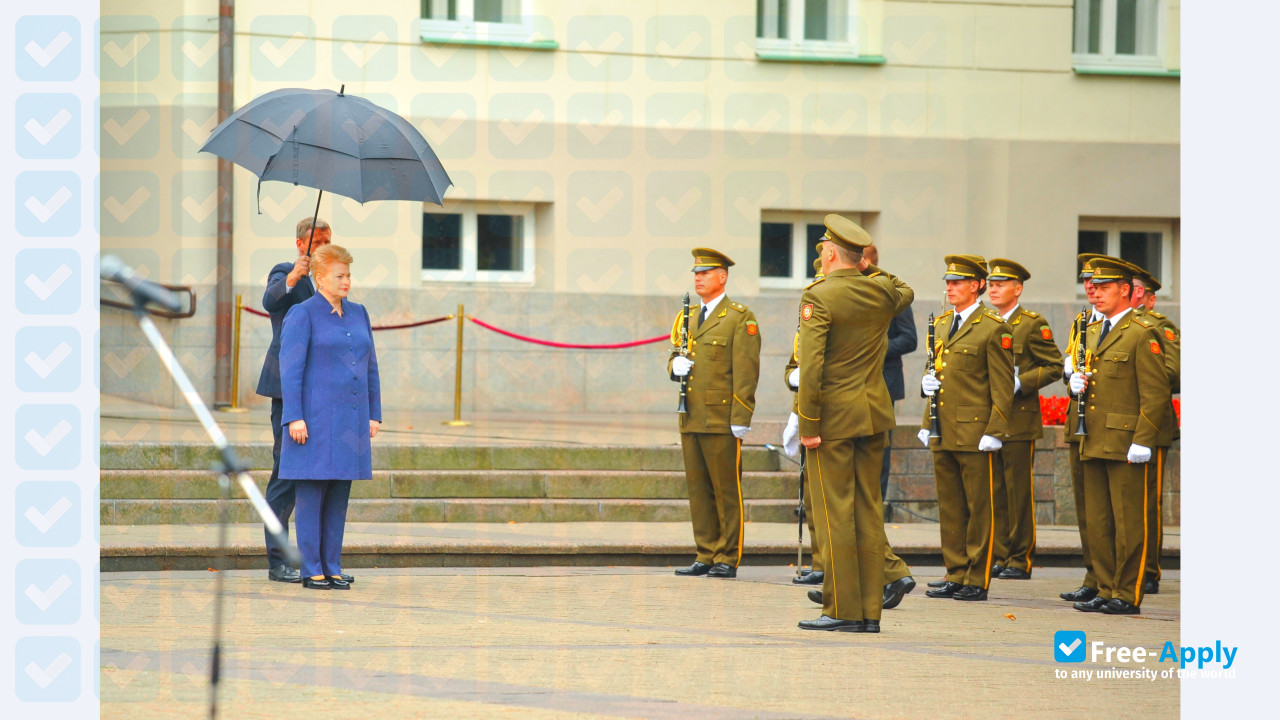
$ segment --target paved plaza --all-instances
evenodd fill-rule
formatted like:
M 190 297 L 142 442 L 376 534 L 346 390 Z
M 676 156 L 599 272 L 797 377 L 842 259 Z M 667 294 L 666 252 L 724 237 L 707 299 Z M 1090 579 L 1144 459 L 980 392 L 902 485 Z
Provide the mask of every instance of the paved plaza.
M 895 610 L 886 611 L 879 636 L 798 631 L 796 623 L 820 613 L 790 581 L 793 567 L 743 567 L 737 581 L 674 577 L 666 568 L 453 568 L 359 569 L 352 591 L 316 591 L 265 581 L 265 571 L 228 571 L 227 588 L 222 718 L 271 718 L 321 715 L 334 718 L 890 718 L 922 716 L 1056 718 L 1110 708 L 1121 718 L 1175 717 L 1180 709 L 1178 680 L 1058 680 L 1054 671 L 1093 666 L 1055 663 L 1052 647 L 1055 630 L 1084 630 L 1091 639 L 1154 650 L 1180 636 L 1179 572 L 1167 572 L 1159 595 L 1148 597 L 1139 618 L 1080 614 L 1055 596 L 1079 581 L 1078 569 L 1040 568 L 1029 581 L 994 581 L 990 602 L 974 604 L 924 598 L 924 582 L 939 577 L 939 568 L 915 568 L 920 587 Z M 101 580 L 101 717 L 140 720 L 200 716 L 207 701 L 214 572 L 103 573 Z

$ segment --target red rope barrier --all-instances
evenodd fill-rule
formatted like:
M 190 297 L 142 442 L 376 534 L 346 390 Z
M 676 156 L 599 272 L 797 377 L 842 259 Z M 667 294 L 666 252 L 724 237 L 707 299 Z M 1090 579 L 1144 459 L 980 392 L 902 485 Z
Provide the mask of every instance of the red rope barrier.
M 565 343 L 543 340 L 522 335 L 498 328 L 474 317 L 467 316 L 468 320 L 480 326 L 497 333 L 521 341 L 546 346 L 565 349 L 585 349 L 602 350 L 627 348 L 669 340 L 670 336 L 666 334 L 646 339 L 614 344 L 587 344 Z
M 434 324 L 448 320 L 454 319 L 456 315 L 448 315 L 422 321 L 418 321 L 404 324 L 376 326 L 372 326 L 372 330 L 377 331 L 401 329 L 411 328 Z M 269 318 L 270 314 L 242 305 L 241 310 L 256 316 Z

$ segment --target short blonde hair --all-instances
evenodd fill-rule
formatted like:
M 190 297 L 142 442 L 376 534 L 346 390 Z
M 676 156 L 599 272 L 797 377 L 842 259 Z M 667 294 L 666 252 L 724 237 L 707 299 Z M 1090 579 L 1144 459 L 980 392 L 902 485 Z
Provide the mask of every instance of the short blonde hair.
M 328 273 L 329 266 L 336 263 L 352 264 L 353 258 L 349 251 L 340 246 L 329 244 L 315 249 L 312 255 L 311 264 L 315 276 L 324 275 Z
M 313 217 L 306 217 L 297 223 L 295 237 L 299 239 L 309 237 L 313 222 Z M 324 219 L 315 219 L 314 225 L 317 232 L 324 231 L 331 231 L 329 224 Z

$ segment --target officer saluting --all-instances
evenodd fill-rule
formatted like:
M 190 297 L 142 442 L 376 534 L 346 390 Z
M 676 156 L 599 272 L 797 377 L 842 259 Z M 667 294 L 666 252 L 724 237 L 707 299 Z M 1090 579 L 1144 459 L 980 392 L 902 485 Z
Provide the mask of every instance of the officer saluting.
M 754 395 L 758 382 L 761 341 L 757 319 L 746 306 L 728 299 L 724 291 L 729 267 L 735 263 L 723 253 L 707 248 L 694 248 L 694 285 L 701 304 L 689 307 L 689 317 L 677 313 L 671 334 L 672 352 L 667 368 L 673 381 L 688 376 L 687 412 L 680 415 L 681 438 L 697 557 L 691 565 L 676 571 L 676 575 L 734 578 L 741 560 L 743 539 L 743 503 L 741 485 L 741 441 L 749 429 L 755 405 Z M 682 352 L 682 334 L 687 345 Z M 687 322 L 687 334 L 681 331 Z
M 994 489 L 997 475 L 1003 472 L 998 453 L 1008 432 L 1014 385 L 1013 341 L 1011 327 L 979 301 L 988 273 L 984 259 L 975 256 L 947 255 L 946 262 L 947 302 L 955 308 L 935 320 L 935 376 L 925 374 L 920 385 L 925 396 L 939 393 L 937 416 L 941 427 L 941 438 L 932 444 L 942 549 L 947 574 L 943 585 L 926 593 L 929 597 L 974 601 L 986 601 L 992 572 L 994 531 Z M 930 445 L 928 412 L 919 436 L 923 444 Z
M 806 470 L 813 493 L 814 528 L 825 566 L 822 595 L 823 613 L 819 619 L 799 622 L 801 629 L 879 633 L 884 579 L 884 531 L 879 479 L 887 433 L 896 423 L 882 370 L 887 348 L 887 331 L 894 317 L 913 301 L 914 293 L 905 283 L 869 264 L 861 255 L 872 239 L 854 222 L 835 214 L 825 217 L 826 229 L 821 256 L 825 279 L 810 286 L 801 298 L 799 342 L 799 386 L 796 397 L 800 441 L 808 450 Z

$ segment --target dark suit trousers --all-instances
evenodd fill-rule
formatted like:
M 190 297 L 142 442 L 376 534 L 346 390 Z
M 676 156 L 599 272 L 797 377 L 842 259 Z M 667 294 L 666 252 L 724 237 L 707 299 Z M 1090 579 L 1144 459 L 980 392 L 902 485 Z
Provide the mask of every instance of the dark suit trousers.
M 303 577 L 326 576 L 336 576 L 341 574 L 341 557 L 347 510 L 352 480 L 296 480 L 296 536 L 302 560 L 301 573 Z
M 273 469 L 265 493 L 266 501 L 281 522 L 287 538 L 290 518 L 295 505 L 295 480 L 282 479 L 278 478 L 283 429 L 281 425 L 283 406 L 282 398 L 272 398 L 271 411 L 271 422 L 273 433 Z M 269 567 L 273 568 L 287 564 L 284 553 L 270 533 L 264 528 L 265 541 Z

